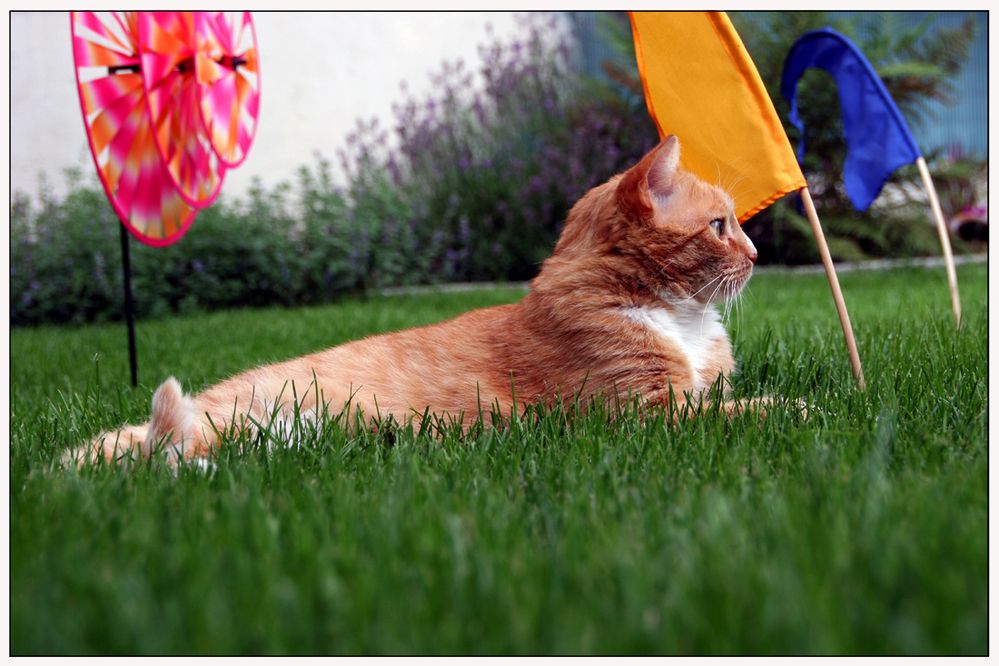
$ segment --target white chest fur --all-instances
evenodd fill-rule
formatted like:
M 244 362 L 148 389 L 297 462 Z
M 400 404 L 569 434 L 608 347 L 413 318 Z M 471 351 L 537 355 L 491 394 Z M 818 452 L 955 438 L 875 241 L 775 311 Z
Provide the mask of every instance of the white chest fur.
M 698 304 L 693 306 L 673 306 L 669 309 L 664 307 L 646 306 L 626 308 L 624 312 L 626 317 L 642 325 L 674 346 L 685 356 L 692 370 L 695 390 L 700 390 L 708 387 L 703 374 L 708 359 L 719 340 L 727 335 L 717 311 L 713 305 L 706 306 Z

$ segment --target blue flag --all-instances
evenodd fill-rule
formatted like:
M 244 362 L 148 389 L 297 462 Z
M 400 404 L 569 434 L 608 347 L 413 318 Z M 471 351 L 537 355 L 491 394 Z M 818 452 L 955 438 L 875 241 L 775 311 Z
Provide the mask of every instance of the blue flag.
M 870 63 L 859 49 L 844 36 L 830 28 L 807 32 L 794 43 L 785 61 L 781 84 L 781 93 L 790 103 L 790 121 L 802 132 L 797 159 L 802 162 L 805 150 L 804 125 L 798 114 L 796 94 L 798 81 L 806 69 L 814 67 L 826 70 L 835 80 L 839 95 L 847 154 L 844 166 L 845 189 L 857 210 L 865 211 L 878 195 L 888 177 L 897 169 L 918 159 L 920 152 L 899 110 Z

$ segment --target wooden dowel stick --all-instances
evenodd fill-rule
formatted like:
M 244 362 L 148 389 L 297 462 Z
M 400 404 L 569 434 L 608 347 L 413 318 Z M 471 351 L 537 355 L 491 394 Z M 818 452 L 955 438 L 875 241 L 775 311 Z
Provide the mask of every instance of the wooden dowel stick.
M 916 162 L 929 198 L 930 206 L 935 219 L 944 257 L 956 327 L 961 325 L 961 307 L 955 267 L 948 233 L 936 191 L 924 158 L 920 156 Z
M 805 211 L 812 228 L 831 289 L 834 300 L 839 316 L 854 375 L 861 389 L 866 388 L 861 363 L 847 309 L 842 294 L 835 269 L 814 204 L 806 186 L 799 191 Z

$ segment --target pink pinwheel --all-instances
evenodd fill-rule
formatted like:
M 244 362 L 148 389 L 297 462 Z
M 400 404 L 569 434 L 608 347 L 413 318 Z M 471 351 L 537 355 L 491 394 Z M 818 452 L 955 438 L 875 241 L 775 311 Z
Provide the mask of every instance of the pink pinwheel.
M 71 28 L 79 96 L 88 140 L 100 179 L 112 206 L 124 225 L 138 238 L 149 245 L 162 246 L 177 241 L 186 231 L 196 215 L 196 209 L 183 199 L 171 180 L 157 148 L 147 108 L 138 43 L 138 17 L 136 12 L 71 12 Z
M 209 205 L 217 196 L 221 188 L 224 170 L 212 148 L 199 116 L 199 86 L 195 76 L 195 19 L 191 12 L 139 12 L 138 19 L 139 49 L 143 82 L 156 144 L 169 176 L 181 196 L 190 204 L 199 208 Z
M 256 131 L 259 107 L 260 85 L 255 31 L 249 12 L 196 12 L 197 52 L 195 66 L 196 76 L 199 84 L 201 114 L 212 145 L 221 162 L 230 168 L 239 165 L 245 158 Z

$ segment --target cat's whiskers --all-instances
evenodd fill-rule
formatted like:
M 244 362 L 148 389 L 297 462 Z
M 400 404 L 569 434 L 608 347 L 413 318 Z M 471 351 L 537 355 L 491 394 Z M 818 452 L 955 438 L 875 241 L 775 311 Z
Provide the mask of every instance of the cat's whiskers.
M 740 311 L 742 298 L 743 294 L 742 289 L 738 289 L 732 298 L 730 310 L 734 313 L 737 322 Z
M 747 180 L 747 176 L 743 175 L 730 179 L 732 181 L 722 188 L 727 192 L 735 192 L 737 187 Z
M 734 169 L 727 174 L 729 177 L 723 182 L 719 167 L 717 168 L 719 173 L 718 178 L 719 185 L 725 192 L 730 193 L 735 199 L 736 188 L 749 178 L 746 173 L 747 169 L 750 165 L 748 160 L 744 160 L 731 164 Z
M 682 304 L 687 302 L 695 298 L 699 294 L 710 286 L 716 281 L 721 279 L 724 277 L 724 273 L 721 273 L 707 283 L 691 295 L 676 302 L 676 304 Z
M 727 322 L 730 314 L 731 308 L 731 300 L 728 293 L 729 289 L 728 283 L 726 283 L 725 291 L 723 294 L 723 304 L 722 319 Z
M 727 323 L 732 323 L 733 314 L 737 316 L 738 310 L 738 303 L 740 296 L 740 292 L 736 290 L 726 304 L 726 309 L 725 318 Z
M 742 325 L 743 307 L 743 298 L 747 293 L 749 288 L 748 283 L 740 292 L 736 300 L 736 305 L 737 321 L 740 329 Z
M 723 272 L 718 277 L 723 279 L 719 286 L 722 291 L 722 298 L 725 304 L 722 314 L 723 319 L 728 320 L 733 310 L 738 314 L 742 312 L 739 308 L 744 288 L 748 281 L 749 276 L 743 275 L 741 269 L 735 268 Z
M 713 301 L 714 297 L 725 283 L 723 278 L 718 284 L 715 289 L 707 300 L 703 309 L 700 324 L 700 331 L 702 335 L 703 333 L 704 319 L 709 308 L 713 308 Z M 725 277 L 722 273 L 720 277 Z

